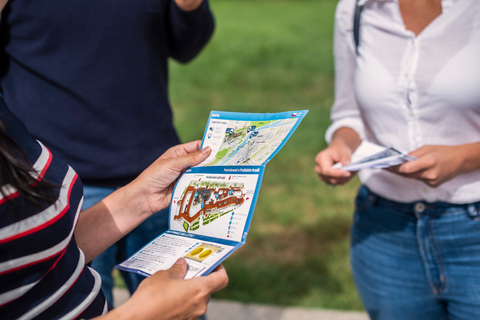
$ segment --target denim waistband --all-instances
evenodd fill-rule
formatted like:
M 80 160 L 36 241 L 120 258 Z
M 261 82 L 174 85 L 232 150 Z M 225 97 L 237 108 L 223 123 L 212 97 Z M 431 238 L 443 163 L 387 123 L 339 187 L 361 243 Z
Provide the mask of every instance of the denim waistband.
M 417 216 L 420 215 L 442 215 L 452 213 L 457 213 L 459 209 L 464 209 L 471 217 L 480 218 L 480 201 L 472 203 L 462 204 L 457 204 L 445 202 L 429 202 L 421 200 L 407 203 L 394 201 L 381 197 L 370 190 L 365 186 L 361 186 L 359 190 L 359 196 L 365 197 L 369 205 L 374 206 L 379 205 L 393 208 L 400 211 L 413 214 Z

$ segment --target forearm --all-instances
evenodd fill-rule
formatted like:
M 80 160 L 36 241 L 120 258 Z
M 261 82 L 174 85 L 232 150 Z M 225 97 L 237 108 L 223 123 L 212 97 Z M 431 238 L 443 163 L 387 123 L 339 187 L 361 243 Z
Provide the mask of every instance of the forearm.
M 459 152 L 457 156 L 463 159 L 460 169 L 462 173 L 466 173 L 474 171 L 480 169 L 480 141 L 475 143 L 467 144 L 458 146 Z
M 87 262 L 90 261 L 101 253 L 132 230 L 152 214 L 142 196 L 134 185 L 129 185 L 120 189 L 113 193 L 96 205 L 82 212 L 81 212 L 75 231 L 75 236 L 77 244 L 84 252 Z
M 116 191 L 94 206 L 81 213 L 75 231 L 75 236 L 78 246 L 84 251 L 87 261 L 91 260 L 129 232 L 154 213 L 165 208 L 169 205 L 175 181 L 185 169 L 199 164 L 207 158 L 211 151 L 209 147 L 199 150 L 200 140 L 172 147 L 168 150 L 132 182 L 126 186 Z
M 362 141 L 358 133 L 352 129 L 347 127 L 343 127 L 335 131 L 335 132 L 332 138 L 330 145 L 338 144 L 341 143 L 347 146 L 351 151 L 353 153 L 361 143 Z

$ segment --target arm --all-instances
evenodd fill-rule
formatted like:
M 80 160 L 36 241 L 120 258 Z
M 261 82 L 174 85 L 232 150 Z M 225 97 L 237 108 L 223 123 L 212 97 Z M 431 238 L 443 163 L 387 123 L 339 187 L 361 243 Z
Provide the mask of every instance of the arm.
M 417 160 L 405 163 L 399 166 L 390 169 L 390 171 L 405 177 L 410 178 L 417 179 L 424 182 L 431 187 L 437 187 L 443 183 L 459 175 L 471 172 L 480 169 L 480 142 L 454 146 L 446 146 L 430 145 L 424 146 L 410 153 L 411 156 L 419 158 Z
M 77 244 L 85 254 L 86 261 L 90 261 L 137 226 L 152 214 L 168 206 L 176 179 L 187 168 L 198 164 L 208 157 L 211 148 L 199 150 L 200 140 L 174 147 L 168 150 L 149 167 L 136 179 L 126 186 L 116 191 L 96 205 L 84 211 L 80 215 L 75 231 L 75 236 Z
M 315 172 L 319 175 L 320 179 L 331 185 L 343 184 L 349 181 L 355 174 L 337 169 L 333 169 L 332 165 L 338 161 L 345 165 L 349 163 L 351 155 L 360 144 L 363 137 L 364 127 L 359 108 L 354 93 L 354 76 L 356 55 L 353 40 L 352 30 L 354 2 L 350 1 L 340 1 L 337 7 L 335 18 L 334 49 L 335 69 L 335 101 L 331 113 L 332 123 L 325 134 L 329 147 L 319 153 L 316 158 Z
M 197 319 L 206 312 L 210 294 L 227 286 L 228 278 L 224 268 L 220 266 L 213 272 L 207 276 L 187 280 L 183 280 L 187 270 L 187 266 L 184 259 L 179 259 L 173 267 L 166 271 L 160 271 L 142 281 L 139 287 L 128 301 L 122 305 L 114 309 L 105 315 L 94 319 L 102 319 L 106 320 L 113 319 L 119 320 L 126 319 L 154 320 L 155 319 L 169 320 L 180 319 Z
M 185 63 L 193 59 L 204 47 L 212 35 L 214 27 L 214 20 L 208 4 L 208 0 L 175 0 L 170 2 L 168 22 L 169 26 L 168 30 L 169 40 L 169 52 L 171 57 L 180 62 Z

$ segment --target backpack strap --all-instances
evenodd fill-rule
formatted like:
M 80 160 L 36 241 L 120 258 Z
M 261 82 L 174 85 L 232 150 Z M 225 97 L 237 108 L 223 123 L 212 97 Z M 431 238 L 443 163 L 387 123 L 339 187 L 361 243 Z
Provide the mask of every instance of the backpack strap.
M 356 0 L 354 16 L 353 27 L 353 34 L 355 46 L 356 53 L 357 55 L 359 54 L 358 49 L 360 38 L 360 19 L 362 11 L 364 7 L 364 4 L 360 5 L 358 4 L 359 0 Z

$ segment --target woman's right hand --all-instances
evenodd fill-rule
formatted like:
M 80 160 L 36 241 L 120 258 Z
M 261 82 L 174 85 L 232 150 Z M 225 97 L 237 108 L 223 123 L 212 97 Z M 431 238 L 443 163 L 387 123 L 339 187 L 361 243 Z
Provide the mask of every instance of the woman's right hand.
M 338 185 L 342 185 L 348 182 L 355 176 L 356 172 L 351 172 L 333 168 L 334 164 L 339 162 L 343 165 L 348 165 L 351 161 L 351 156 L 354 150 L 360 145 L 361 141 L 357 133 L 349 128 L 340 128 L 334 135 L 331 143 L 327 148 L 317 154 L 315 170 L 321 180 L 328 184 L 333 186 Z
M 322 180 L 329 185 L 333 186 L 338 185 L 342 185 L 346 183 L 352 179 L 355 173 L 339 169 L 336 169 L 332 167 L 335 163 L 340 162 L 345 165 L 350 163 L 350 155 L 348 152 L 348 150 L 339 146 L 332 145 L 317 154 L 316 159 L 316 163 L 315 170 L 321 180 Z
M 186 280 L 183 279 L 187 270 L 187 264 L 185 259 L 181 258 L 168 270 L 164 271 L 160 271 L 145 279 L 141 282 L 138 288 L 132 296 L 127 302 L 111 311 L 106 316 L 106 320 L 110 317 L 117 319 L 125 319 L 154 320 L 159 319 L 166 320 L 181 319 L 190 320 L 197 319 L 206 312 L 208 303 L 210 299 L 210 295 L 215 292 L 225 288 L 228 283 L 228 277 L 226 272 L 222 265 L 218 267 L 209 275 Z

